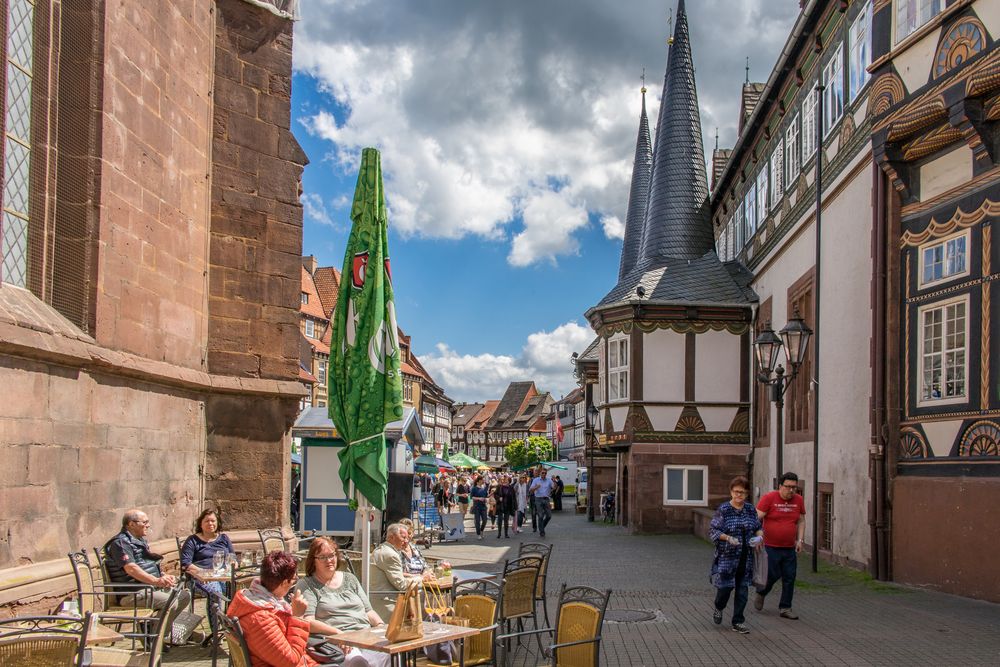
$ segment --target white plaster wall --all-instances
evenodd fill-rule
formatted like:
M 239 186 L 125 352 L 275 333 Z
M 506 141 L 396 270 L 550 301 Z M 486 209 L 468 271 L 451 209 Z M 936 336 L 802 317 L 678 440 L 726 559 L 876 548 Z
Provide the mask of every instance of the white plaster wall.
M 825 192 L 839 191 L 834 199 L 826 199 L 823 215 L 822 308 L 819 482 L 834 484 L 834 554 L 864 563 L 869 559 L 869 529 L 867 523 L 867 504 L 869 497 L 868 469 L 870 376 L 869 357 L 871 321 L 870 285 L 871 275 L 871 170 L 862 166 L 841 190 L 839 182 L 826 184 Z M 784 326 L 791 314 L 787 312 L 787 289 L 815 264 L 815 225 L 810 219 L 800 234 L 772 252 L 768 263 L 759 268 L 754 287 L 762 302 L 772 296 L 772 327 L 777 331 Z M 805 481 L 807 492 L 807 538 L 812 543 L 812 440 L 784 445 L 784 469 L 798 473 Z M 776 416 L 772 407 L 769 434 L 772 447 L 755 450 L 754 484 L 764 491 L 771 488 L 776 450 Z M 858 156 L 838 180 L 843 181 L 856 165 L 871 163 L 868 153 Z M 810 345 L 809 356 L 817 354 L 814 345 Z
M 904 83 L 907 91 L 911 93 L 926 84 L 940 35 L 941 28 L 933 30 L 893 59 L 896 69 Z
M 695 392 L 695 401 L 728 402 L 735 402 L 739 401 L 741 359 L 740 354 L 740 337 L 725 331 L 709 331 L 695 336 L 695 367 L 696 371 Z
M 955 149 L 931 161 L 919 168 L 920 199 L 925 201 L 971 180 L 973 176 L 973 161 L 972 150 L 966 145 L 961 145 Z
M 994 0 L 977 0 L 973 5 L 975 11 L 984 25 L 991 35 L 995 38 L 1000 30 L 1000 4 Z
M 668 330 L 658 329 L 652 332 L 644 334 L 643 347 L 643 400 L 655 402 L 684 401 L 685 353 L 685 335 Z
M 926 422 L 922 424 L 925 433 L 927 438 L 931 456 L 948 456 L 955 439 L 962 424 L 962 420 L 954 420 L 952 421 Z
M 614 431 L 620 431 L 623 429 L 625 421 L 627 417 L 628 409 L 627 407 L 612 407 L 610 411 Z
M 728 431 L 736 415 L 738 408 L 732 407 L 711 407 L 701 406 L 698 409 L 704 423 L 707 431 Z
M 683 408 L 680 406 L 646 406 L 646 410 L 654 429 L 658 431 L 670 431 L 674 430 Z

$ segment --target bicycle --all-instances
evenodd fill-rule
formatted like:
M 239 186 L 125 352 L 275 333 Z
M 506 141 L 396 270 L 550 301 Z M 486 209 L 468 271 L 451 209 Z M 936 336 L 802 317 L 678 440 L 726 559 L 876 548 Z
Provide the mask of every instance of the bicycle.
M 615 519 L 615 494 L 612 492 L 608 492 L 605 497 L 602 509 L 603 521 L 606 523 L 613 523 Z

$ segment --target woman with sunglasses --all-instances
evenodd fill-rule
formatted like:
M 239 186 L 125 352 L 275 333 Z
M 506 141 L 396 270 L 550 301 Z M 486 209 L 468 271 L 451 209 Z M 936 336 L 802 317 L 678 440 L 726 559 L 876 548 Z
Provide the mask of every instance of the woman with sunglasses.
M 357 578 L 351 573 L 338 569 L 340 553 L 336 543 L 328 537 L 321 536 L 314 539 L 307 554 L 305 565 L 307 576 L 300 580 L 295 591 L 303 596 L 306 606 L 304 617 L 309 623 L 309 628 L 314 640 L 329 640 L 336 645 L 335 635 L 342 632 L 382 626 L 384 622 L 373 609 L 370 601 Z M 386 667 L 390 658 L 388 654 L 354 648 L 345 648 L 343 667 Z
M 737 476 L 729 484 L 731 500 L 721 504 L 715 513 L 710 525 L 710 538 L 715 545 L 715 553 L 710 580 L 717 590 L 714 603 L 713 621 L 721 625 L 724 610 L 734 589 L 735 597 L 732 621 L 732 630 L 741 634 L 749 633 L 745 620 L 744 612 L 748 599 L 748 587 L 752 584 L 755 550 L 759 551 L 762 543 L 762 527 L 753 504 L 748 502 L 749 482 L 746 477 Z
M 261 565 L 259 579 L 255 579 L 249 588 L 237 592 L 227 611 L 228 616 L 238 618 L 250 652 L 253 667 L 312 667 L 318 664 L 307 653 L 310 623 L 303 618 L 307 608 L 306 602 L 301 594 L 296 592 L 289 602 L 284 599 L 297 580 L 297 560 L 287 552 L 274 551 L 266 556 Z

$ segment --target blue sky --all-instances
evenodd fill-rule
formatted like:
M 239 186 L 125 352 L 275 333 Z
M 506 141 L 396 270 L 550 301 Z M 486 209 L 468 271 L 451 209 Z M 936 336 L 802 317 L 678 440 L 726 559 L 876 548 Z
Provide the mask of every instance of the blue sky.
M 639 72 L 647 68 L 647 109 L 654 124 L 666 56 L 667 5 L 651 0 L 634 0 L 627 15 L 602 0 L 570 0 L 489 2 L 384 3 L 371 0 L 312 0 L 301 5 L 302 20 L 296 24 L 292 109 L 294 133 L 311 161 L 304 172 L 304 254 L 316 254 L 320 264 L 341 267 L 360 149 L 371 144 L 380 149 L 390 216 L 390 242 L 399 321 L 425 365 L 456 401 L 498 398 L 509 381 L 529 379 L 559 397 L 574 387 L 569 355 L 584 348 L 594 336 L 582 315 L 615 284 L 640 105 Z M 688 4 L 706 148 L 710 149 L 718 125 L 723 148 L 734 143 L 745 52 L 757 54 L 750 78 L 764 81 L 798 11 L 798 0 L 705 0 Z M 730 50 L 714 48 L 723 33 Z

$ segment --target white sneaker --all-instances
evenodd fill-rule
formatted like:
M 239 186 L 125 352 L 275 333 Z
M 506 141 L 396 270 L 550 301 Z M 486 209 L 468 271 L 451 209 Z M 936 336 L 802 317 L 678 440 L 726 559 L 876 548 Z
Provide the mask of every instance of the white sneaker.
M 480 540 L 480 542 L 483 538 L 482 534 L 478 535 L 478 540 Z

